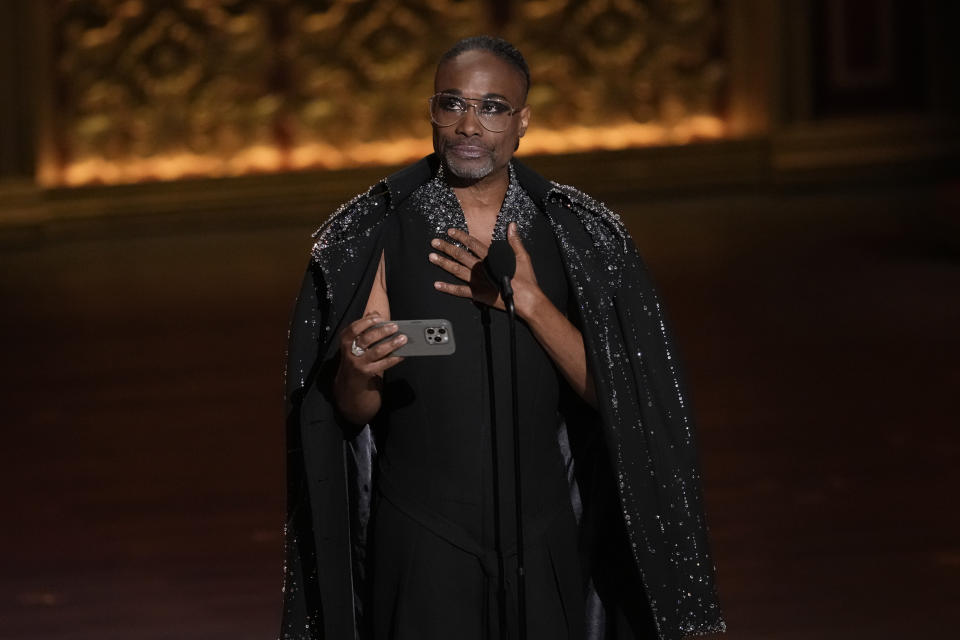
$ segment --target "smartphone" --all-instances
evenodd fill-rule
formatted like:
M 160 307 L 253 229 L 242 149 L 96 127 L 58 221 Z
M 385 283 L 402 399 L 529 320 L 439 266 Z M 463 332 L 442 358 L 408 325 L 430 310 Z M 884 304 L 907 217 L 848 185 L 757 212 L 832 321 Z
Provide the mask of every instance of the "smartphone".
M 404 334 L 407 338 L 407 342 L 391 354 L 404 357 L 421 356 L 435 356 L 450 355 L 455 352 L 455 343 L 452 325 L 447 319 L 415 319 L 413 320 L 395 320 L 379 323 L 374 326 L 381 326 L 392 323 L 398 325 L 398 332 L 389 336 L 386 340 L 392 339 L 398 334 Z

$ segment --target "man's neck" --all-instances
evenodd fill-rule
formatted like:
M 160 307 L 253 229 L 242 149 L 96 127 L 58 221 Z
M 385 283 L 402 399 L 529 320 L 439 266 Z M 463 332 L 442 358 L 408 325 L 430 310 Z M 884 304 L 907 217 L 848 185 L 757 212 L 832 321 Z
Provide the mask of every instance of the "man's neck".
M 448 174 L 446 178 L 448 183 L 453 190 L 460 203 L 465 215 L 469 217 L 474 216 L 485 217 L 492 214 L 494 219 L 501 208 L 509 183 L 509 169 L 505 166 L 503 169 L 478 180 L 464 180 Z
M 491 241 L 494 227 L 509 185 L 509 169 L 505 166 L 501 171 L 493 173 L 478 180 L 467 181 L 448 174 L 446 178 L 460 204 L 470 234 L 486 243 Z

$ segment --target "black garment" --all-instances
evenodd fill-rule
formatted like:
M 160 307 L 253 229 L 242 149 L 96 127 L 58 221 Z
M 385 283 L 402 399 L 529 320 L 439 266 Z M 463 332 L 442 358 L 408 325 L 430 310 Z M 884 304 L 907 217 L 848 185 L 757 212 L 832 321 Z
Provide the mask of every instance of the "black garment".
M 515 175 L 548 222 L 559 247 L 597 394 L 597 411 L 561 397 L 576 479 L 571 496 L 579 517 L 579 534 L 584 570 L 588 578 L 586 637 L 590 640 L 655 637 L 665 640 L 724 630 L 704 517 L 691 409 L 672 336 L 651 279 L 618 215 L 575 188 L 551 183 L 514 160 Z M 353 640 L 369 613 L 365 593 L 367 557 L 367 528 L 372 490 L 371 470 L 377 454 L 368 428 L 348 423 L 336 410 L 331 385 L 338 363 L 340 330 L 362 315 L 384 246 L 386 226 L 410 195 L 436 174 L 438 157 L 430 156 L 383 181 L 344 205 L 318 232 L 291 324 L 287 373 L 287 500 L 285 591 L 281 639 Z
M 386 284 L 393 319 L 445 318 L 453 324 L 458 350 L 451 356 L 410 358 L 384 373 L 384 404 L 375 424 L 381 498 L 373 522 L 373 637 L 419 640 L 458 638 L 499 638 L 500 615 L 509 620 L 510 637 L 516 637 L 515 538 L 516 533 L 508 321 L 504 312 L 436 291 L 433 281 L 452 279 L 446 272 L 426 260 L 432 238 L 447 236 L 438 226 L 466 227 L 456 198 L 439 176 L 412 194 L 389 224 L 384 245 Z M 528 627 L 531 638 L 579 639 L 583 629 L 583 595 L 576 543 L 576 526 L 571 507 L 565 468 L 558 441 L 561 375 L 525 324 L 518 323 L 519 391 L 525 522 Z M 495 237 L 512 221 L 517 222 L 542 289 L 559 309 L 567 308 L 567 283 L 556 242 L 543 216 L 513 178 L 495 228 Z M 504 550 L 508 594 L 498 594 L 499 574 L 497 548 Z

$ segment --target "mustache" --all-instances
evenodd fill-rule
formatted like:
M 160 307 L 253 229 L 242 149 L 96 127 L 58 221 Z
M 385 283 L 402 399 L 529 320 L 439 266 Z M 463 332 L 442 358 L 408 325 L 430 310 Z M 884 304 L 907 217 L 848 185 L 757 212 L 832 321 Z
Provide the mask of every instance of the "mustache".
M 461 142 L 457 142 L 453 143 L 448 143 L 443 145 L 444 149 L 455 149 L 462 148 L 477 149 L 481 149 L 488 153 L 492 153 L 493 149 L 485 145 L 473 143 Z

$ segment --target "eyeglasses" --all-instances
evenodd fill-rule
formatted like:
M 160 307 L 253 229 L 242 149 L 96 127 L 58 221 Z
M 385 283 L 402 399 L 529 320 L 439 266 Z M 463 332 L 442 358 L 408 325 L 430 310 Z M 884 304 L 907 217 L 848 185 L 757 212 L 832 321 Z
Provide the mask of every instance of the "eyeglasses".
M 512 108 L 507 102 L 496 99 L 465 98 L 460 96 L 444 93 L 437 93 L 429 99 L 431 121 L 439 127 L 448 127 L 458 123 L 466 115 L 469 108 L 473 108 L 475 115 L 482 126 L 487 130 L 493 133 L 498 133 L 504 131 L 508 128 L 512 115 L 521 110 Z

